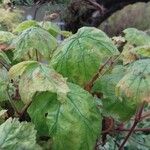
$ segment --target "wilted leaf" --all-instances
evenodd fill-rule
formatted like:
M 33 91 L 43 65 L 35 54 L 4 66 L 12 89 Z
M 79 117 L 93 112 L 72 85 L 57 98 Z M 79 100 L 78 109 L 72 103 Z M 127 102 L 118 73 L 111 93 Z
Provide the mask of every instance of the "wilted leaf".
M 123 121 L 125 121 L 129 119 L 134 115 L 136 108 L 136 104 L 131 101 L 127 99 L 123 101 L 121 101 L 116 97 L 115 92 L 115 88 L 117 84 L 122 78 L 125 74 L 126 68 L 121 65 L 118 65 L 114 67 L 112 71 L 107 74 L 106 74 L 96 81 L 93 88 L 93 92 L 100 93 L 103 95 L 102 100 L 103 110 L 103 114 L 106 116 L 110 116 L 116 119 Z
M 74 150 L 93 149 L 95 144 L 96 140 L 100 134 L 101 124 L 101 116 L 94 102 L 95 99 L 87 92 L 80 87 L 76 85 L 72 84 L 69 84 L 70 91 L 68 94 L 66 100 L 65 98 L 65 103 L 61 103 L 57 99 L 57 95 L 52 93 L 48 92 L 37 93 L 34 97 L 34 99 L 28 111 L 31 118 L 40 134 L 48 134 L 52 137 L 53 143 L 53 150 L 64 150 L 69 149 Z
M 143 60 L 139 60 L 135 62 L 128 68 L 128 72 L 127 73 L 119 82 L 116 87 L 116 92 L 117 96 L 124 97 L 128 98 L 134 101 L 135 102 L 140 103 L 146 101 L 146 102 L 150 102 L 150 59 L 145 59 Z
M 31 123 L 23 122 L 21 123 L 17 120 L 19 119 L 11 119 L 11 118 L 7 120 L 2 124 L 0 126 L 0 136 L 1 134 L 0 143 L 0 149 L 3 150 L 31 150 L 35 149 L 37 150 L 41 150 L 41 149 L 36 143 L 36 130 L 35 132 L 34 127 Z
M 74 35 L 65 40 L 55 52 L 51 62 L 55 69 L 64 76 L 68 78 L 70 82 L 76 83 L 83 86 L 90 80 L 97 71 L 101 63 L 102 64 L 107 59 L 111 56 L 116 55 L 120 54 L 119 53 L 117 49 L 113 44 L 111 40 L 109 39 L 105 33 L 98 29 L 91 27 L 83 27 Z
M 144 32 L 136 29 L 134 28 L 128 28 L 123 31 L 125 34 L 125 38 L 130 44 L 138 46 L 146 45 L 150 45 L 150 36 Z
M 34 20 L 27 20 L 18 25 L 14 31 L 15 32 L 20 33 L 27 29 L 31 27 L 38 27 L 39 26 L 37 22 Z
M 19 88 L 19 92 L 22 100 L 24 103 L 28 103 L 33 100 L 32 99 L 32 98 L 36 92 L 48 91 L 54 93 L 62 95 L 62 97 L 66 95 L 69 90 L 67 85 L 66 83 L 66 79 L 65 79 L 59 74 L 55 72 L 55 70 L 49 67 L 45 64 L 41 64 L 37 62 L 31 61 L 25 61 L 27 62 L 22 62 L 16 65 L 11 68 L 9 74 L 10 74 L 10 78 L 16 78 L 16 75 L 20 76 Z M 60 100 L 61 102 L 61 99 Z
M 45 30 L 41 28 L 37 27 L 32 27 L 30 28 L 25 30 L 13 41 L 12 46 L 15 46 L 14 57 L 14 59 L 19 59 L 28 57 L 28 59 L 32 59 L 30 57 L 34 58 L 36 54 L 36 50 L 39 52 L 37 53 L 41 55 L 45 58 L 49 58 L 52 54 L 57 45 L 57 42 L 55 38 Z

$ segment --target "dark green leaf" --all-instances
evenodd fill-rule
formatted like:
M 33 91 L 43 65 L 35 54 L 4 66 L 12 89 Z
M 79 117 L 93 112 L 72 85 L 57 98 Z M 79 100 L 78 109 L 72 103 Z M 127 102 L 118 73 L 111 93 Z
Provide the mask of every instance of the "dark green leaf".
M 100 65 L 107 59 L 111 56 L 116 55 L 120 54 L 119 53 L 117 49 L 113 44 L 112 42 L 105 33 L 98 29 L 91 27 L 83 27 L 74 35 L 65 40 L 60 46 L 54 54 L 54 55 L 51 62 L 55 69 L 65 77 L 68 77 L 68 80 L 74 83 L 76 83 L 83 86 L 90 80 L 97 71 Z
M 134 115 L 136 108 L 136 104 L 129 100 L 119 101 L 121 100 L 117 98 L 115 94 L 115 88 L 117 84 L 120 80 L 125 74 L 126 68 L 120 65 L 117 65 L 112 71 L 106 74 L 96 81 L 93 88 L 93 92 L 100 93 L 102 93 L 103 97 L 102 100 L 103 110 L 103 114 L 106 116 L 110 116 L 116 119 L 124 121 L 129 119 Z
M 87 92 L 78 86 L 73 84 L 69 84 L 70 91 L 67 96 L 64 103 L 60 103 L 56 94 L 51 94 L 53 93 L 47 92 L 38 93 L 34 96 L 34 100 L 29 108 L 28 112 L 29 112 L 31 118 L 40 134 L 49 134 L 52 138 L 53 142 L 52 149 L 55 150 L 64 150 L 68 149 L 75 150 L 91 150 L 94 148 L 96 140 L 100 134 L 101 124 L 101 116 L 94 102 L 95 99 Z

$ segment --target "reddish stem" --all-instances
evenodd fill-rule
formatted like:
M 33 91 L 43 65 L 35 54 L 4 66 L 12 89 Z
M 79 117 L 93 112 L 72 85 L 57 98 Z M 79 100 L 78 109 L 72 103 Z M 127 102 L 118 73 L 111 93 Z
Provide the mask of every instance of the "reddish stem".
M 88 91 L 89 92 L 91 92 L 93 86 L 95 81 L 99 78 L 99 76 L 102 72 L 107 64 L 108 64 L 112 61 L 112 57 L 111 57 L 102 65 L 101 65 L 98 71 L 88 83 L 86 84 L 84 89 Z
M 134 132 L 142 131 L 143 132 L 150 132 L 150 128 L 137 128 L 133 130 L 135 131 Z M 126 129 L 122 128 L 124 129 L 116 129 L 114 130 L 119 132 L 120 131 L 130 131 L 132 129 Z
M 131 135 L 134 131 L 137 125 L 141 119 L 143 109 L 144 109 L 145 102 L 143 102 L 136 114 L 134 122 L 129 132 L 125 138 L 123 142 L 119 148 L 118 150 L 122 150 L 127 141 Z

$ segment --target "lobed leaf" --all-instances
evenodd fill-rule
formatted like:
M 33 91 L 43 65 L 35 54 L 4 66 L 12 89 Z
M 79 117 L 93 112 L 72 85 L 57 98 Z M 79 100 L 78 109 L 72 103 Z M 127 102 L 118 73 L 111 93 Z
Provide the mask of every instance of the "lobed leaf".
M 95 99 L 88 92 L 84 90 L 80 87 L 74 84 L 69 83 L 70 92 L 67 94 L 67 98 L 65 99 L 65 103 L 61 103 L 57 99 L 57 95 L 49 92 L 44 92 L 38 93 L 34 96 L 33 101 L 31 105 L 28 110 L 30 116 L 40 134 L 49 134 L 52 138 L 53 143 L 52 148 L 54 150 L 64 150 L 68 149 L 75 150 L 81 150 L 85 149 L 87 150 L 91 150 L 94 148 L 96 140 L 98 137 L 100 133 L 101 127 L 101 116 L 94 102 Z
M 130 44 L 138 46 L 146 45 L 150 45 L 150 36 L 144 32 L 134 28 L 128 28 L 123 31 L 125 34 L 125 38 Z
M 117 96 L 130 98 L 132 100 L 137 103 L 140 103 L 146 101 L 146 102 L 150 102 L 150 67 L 150 59 L 142 59 L 144 60 L 139 60 L 134 62 L 128 69 L 128 71 L 126 75 L 120 80 L 116 87 L 116 94 Z
M 54 93 L 59 94 L 63 96 L 67 96 L 66 95 L 69 90 L 65 80 L 60 74 L 56 73 L 54 69 L 51 68 L 45 64 L 41 64 L 37 62 L 33 61 L 24 61 L 26 62 L 22 62 L 12 67 L 9 72 L 10 76 L 11 79 L 18 77 L 16 76 L 20 76 L 19 87 L 19 91 L 21 98 L 24 103 L 28 103 L 33 100 L 32 99 L 32 98 L 36 92 L 48 91 Z M 60 100 L 61 102 L 61 99 Z
M 37 150 L 41 150 L 41 149 L 36 143 L 36 132 L 33 125 L 31 123 L 23 122 L 21 123 L 16 119 L 9 118 L 9 119 L 4 122 L 4 123 L 0 125 L 0 136 L 1 134 L 0 143 L 0 149 L 5 150 L 20 150 L 22 149 L 27 150 L 31 150 L 35 149 Z
M 28 59 L 32 59 L 29 57 L 32 57 L 33 59 L 36 54 L 36 51 L 45 58 L 49 58 L 50 57 L 57 46 L 57 42 L 55 38 L 45 30 L 41 28 L 37 27 L 32 27 L 25 30 L 13 41 L 12 46 L 15 46 L 14 57 L 14 59 L 21 59 L 25 58 L 25 55 Z
M 62 43 L 58 49 L 54 52 L 54 56 L 52 58 L 51 63 L 57 71 L 63 75 L 63 76 L 68 78 L 68 80 L 72 82 L 80 85 L 83 86 L 90 80 L 97 71 L 100 65 L 110 57 L 114 55 L 118 55 L 119 53 L 117 49 L 113 44 L 111 40 L 109 39 L 105 33 L 100 30 L 93 27 L 84 27 L 80 29 L 79 29 L 77 33 L 71 36 L 63 42 Z
M 131 101 L 127 99 L 122 101 L 117 97 L 116 98 L 115 92 L 115 88 L 117 84 L 122 78 L 125 75 L 126 69 L 124 66 L 120 65 L 116 65 L 112 70 L 113 71 L 109 72 L 96 81 L 93 88 L 93 92 L 97 93 L 101 93 L 101 95 L 103 95 L 101 99 L 102 101 L 103 110 L 103 114 L 106 116 L 110 116 L 118 120 L 125 121 L 129 119 L 134 115 L 137 105 Z
M 34 20 L 27 20 L 23 22 L 18 25 L 14 31 L 14 32 L 19 33 L 20 33 L 27 29 L 31 27 L 38 27 L 39 26 L 37 22 Z
M 54 23 L 49 21 L 44 21 L 46 22 L 40 22 L 39 25 L 46 30 L 53 36 L 56 37 L 59 33 L 60 35 L 61 31 L 58 25 Z

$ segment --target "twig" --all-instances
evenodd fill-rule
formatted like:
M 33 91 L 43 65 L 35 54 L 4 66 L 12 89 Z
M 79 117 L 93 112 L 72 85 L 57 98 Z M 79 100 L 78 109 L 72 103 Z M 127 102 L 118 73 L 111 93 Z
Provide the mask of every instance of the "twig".
M 135 128 L 133 132 L 138 132 L 139 131 L 146 132 L 150 132 L 150 128 Z M 126 129 L 122 128 L 124 129 L 116 129 L 114 130 L 119 132 L 121 131 L 125 132 L 123 131 L 127 132 L 125 131 L 130 131 L 132 129 Z
M 125 138 L 122 144 L 121 145 L 118 150 L 122 150 L 127 141 L 131 135 L 134 131 L 137 125 L 141 119 L 142 112 L 144 108 L 145 102 L 143 102 L 140 107 L 136 114 L 134 122 L 129 132 Z
M 93 88 L 94 83 L 99 77 L 99 76 L 102 72 L 104 69 L 106 65 L 110 63 L 111 60 L 112 62 L 112 57 L 111 57 L 108 59 L 107 60 L 103 65 L 101 65 L 98 71 L 93 77 L 91 80 L 92 81 L 90 81 L 85 85 L 84 89 L 88 91 L 89 92 L 91 92 L 92 86 Z
M 14 103 L 13 104 L 13 100 L 10 95 L 8 91 L 8 88 L 7 91 L 6 90 L 8 97 L 8 99 L 12 107 L 18 116 L 19 114 L 20 116 L 20 113 L 17 109 Z
M 20 119 L 22 117 L 27 110 L 30 105 L 31 105 L 32 101 L 31 101 L 25 105 L 22 109 L 20 113 Z
M 144 115 L 141 117 L 141 120 L 145 119 L 150 118 L 150 112 L 149 111 L 142 114 Z

